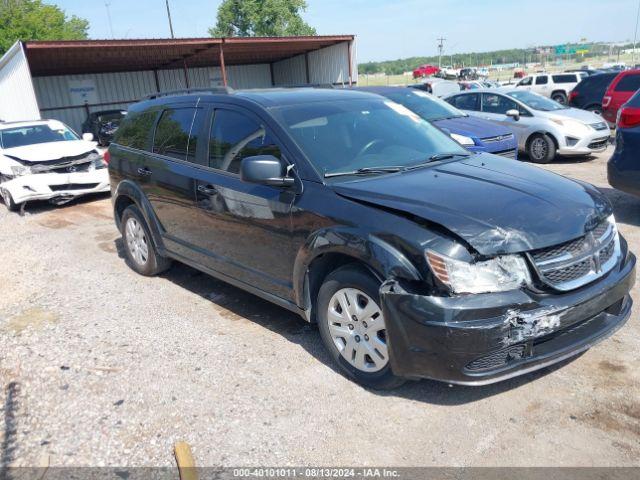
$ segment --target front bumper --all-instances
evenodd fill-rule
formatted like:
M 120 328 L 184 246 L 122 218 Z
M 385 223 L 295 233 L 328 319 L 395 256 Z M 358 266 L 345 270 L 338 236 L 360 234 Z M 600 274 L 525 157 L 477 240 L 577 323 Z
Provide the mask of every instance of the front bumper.
M 606 130 L 594 131 L 592 133 L 580 139 L 574 144 L 570 146 L 567 143 L 567 138 L 558 139 L 559 143 L 557 154 L 565 156 L 570 156 L 574 155 L 578 156 L 583 155 L 587 155 L 604 151 L 608 146 L 610 142 L 610 131 Z
M 21 176 L 0 184 L 0 188 L 9 192 L 17 205 L 28 201 L 39 200 L 44 200 L 64 202 L 83 195 L 110 191 L 110 185 L 108 173 L 108 169 L 104 168 L 88 172 L 58 173 L 45 173 Z
M 559 295 L 539 294 L 522 290 L 501 293 L 450 297 L 430 297 L 411 292 L 411 286 L 397 280 L 389 280 L 381 287 L 381 299 L 387 331 L 391 365 L 394 374 L 408 378 L 426 378 L 464 385 L 480 385 L 493 383 L 542 368 L 578 354 L 609 336 L 624 324 L 630 316 L 632 302 L 629 293 L 636 280 L 636 258 L 629 252 L 625 259 L 604 277 L 592 284 L 577 290 Z

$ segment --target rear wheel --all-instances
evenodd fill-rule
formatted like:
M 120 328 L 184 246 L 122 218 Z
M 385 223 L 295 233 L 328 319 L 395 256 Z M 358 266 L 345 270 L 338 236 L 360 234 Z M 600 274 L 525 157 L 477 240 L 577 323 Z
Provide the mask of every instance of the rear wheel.
M 170 260 L 158 255 L 147 225 L 141 213 L 137 207 L 132 205 L 126 208 L 122 217 L 122 232 L 127 263 L 133 270 L 142 275 L 149 276 L 154 276 L 168 269 L 171 264 Z
M 564 92 L 554 92 L 551 97 L 552 99 L 553 100 L 563 105 L 566 105 L 568 101 L 567 96 Z
M 555 157 L 556 150 L 554 142 L 547 134 L 534 134 L 529 140 L 527 150 L 528 155 L 531 161 L 537 163 L 550 163 Z
M 379 294 L 380 282 L 363 268 L 356 265 L 348 265 L 331 273 L 326 279 L 320 289 L 317 302 L 319 329 L 323 342 L 334 360 L 345 374 L 364 386 L 379 389 L 392 389 L 404 383 L 403 379 L 394 375 L 390 368 L 385 321 L 380 305 Z

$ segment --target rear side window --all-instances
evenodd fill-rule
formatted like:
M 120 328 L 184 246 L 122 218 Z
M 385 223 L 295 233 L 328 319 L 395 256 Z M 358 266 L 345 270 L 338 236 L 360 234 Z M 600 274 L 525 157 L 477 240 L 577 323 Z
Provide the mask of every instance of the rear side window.
M 548 77 L 546 76 L 540 76 L 536 78 L 535 84 L 538 85 L 544 85 L 548 84 Z
M 552 76 L 554 83 L 576 83 L 578 80 L 575 74 L 562 74 L 560 75 L 554 75 Z
M 640 89 L 640 74 L 630 74 L 622 77 L 616 86 L 614 91 L 621 92 L 634 92 Z
M 583 80 L 579 85 L 580 88 L 585 89 L 593 88 L 594 89 L 605 89 L 611 82 L 615 78 L 616 74 L 596 74 L 598 75 L 593 75 Z
M 114 139 L 114 143 L 124 146 L 141 150 L 149 150 L 150 139 L 158 113 L 154 110 L 141 113 L 130 113 L 125 119 L 118 130 Z
M 209 167 L 235 174 L 239 173 L 242 159 L 250 156 L 263 155 L 272 155 L 280 159 L 281 152 L 278 146 L 263 126 L 254 120 L 241 113 L 229 110 L 216 110 L 210 134 L 209 149 Z
M 460 109 L 465 110 L 475 111 L 479 111 L 479 101 L 478 103 L 479 95 L 477 94 L 470 94 L 468 95 L 459 95 L 452 98 L 448 100 L 451 104 Z
M 192 162 L 195 157 L 196 146 L 197 138 L 190 149 L 189 137 L 195 122 L 196 108 L 181 108 L 179 109 L 169 109 L 164 111 L 158 123 L 154 137 L 153 152 L 162 155 L 182 160 L 186 160 L 189 155 L 192 156 Z

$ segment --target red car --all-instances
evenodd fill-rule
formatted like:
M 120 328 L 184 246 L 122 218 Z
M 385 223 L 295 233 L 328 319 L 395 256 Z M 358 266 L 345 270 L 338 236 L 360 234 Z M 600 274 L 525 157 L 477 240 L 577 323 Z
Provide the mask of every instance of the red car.
M 617 115 L 619 108 L 629 100 L 640 88 L 640 69 L 635 69 L 621 72 L 616 76 L 610 84 L 603 98 L 602 104 L 603 110 L 603 116 L 608 122 L 612 123 L 616 122 Z
M 421 65 L 413 71 L 413 78 L 423 78 L 429 76 L 435 75 L 436 73 L 440 72 L 440 68 L 432 65 Z

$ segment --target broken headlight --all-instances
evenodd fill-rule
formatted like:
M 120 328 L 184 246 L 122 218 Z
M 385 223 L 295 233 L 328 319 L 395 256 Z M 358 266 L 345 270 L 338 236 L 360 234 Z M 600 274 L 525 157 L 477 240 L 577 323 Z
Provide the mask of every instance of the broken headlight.
M 426 251 L 426 258 L 435 276 L 455 293 L 469 293 L 473 294 L 499 292 L 517 289 L 531 283 L 531 276 L 525 260 L 521 255 L 509 255 L 501 256 L 485 261 L 469 263 L 451 258 L 431 251 Z
M 20 166 L 12 166 L 11 169 L 12 173 L 14 177 L 18 177 L 27 175 L 31 175 L 33 173 L 30 167 L 26 166 L 18 165 Z
M 107 166 L 102 157 L 99 153 L 95 152 L 90 154 L 87 158 L 91 160 L 91 164 L 89 168 L 89 171 L 93 171 L 93 170 L 106 168 Z

